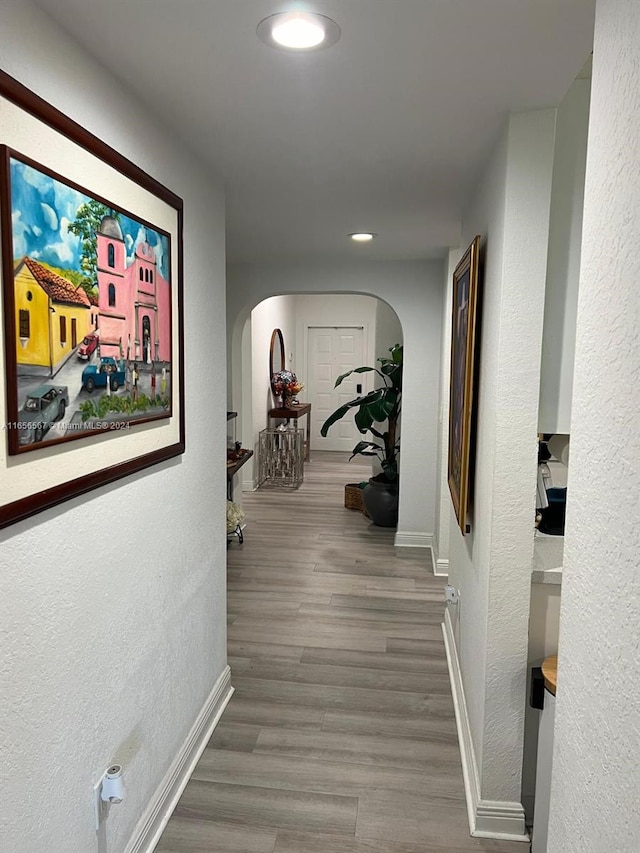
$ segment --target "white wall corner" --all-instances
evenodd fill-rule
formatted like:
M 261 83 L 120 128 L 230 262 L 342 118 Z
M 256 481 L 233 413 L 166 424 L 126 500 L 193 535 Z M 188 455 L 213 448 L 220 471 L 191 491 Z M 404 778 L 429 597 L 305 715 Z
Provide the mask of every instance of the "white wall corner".
M 402 531 L 398 530 L 395 535 L 394 543 L 395 547 L 431 548 L 433 543 L 433 534 L 429 533 Z
M 521 803 L 502 801 L 481 800 L 481 783 L 474 748 L 453 627 L 449 611 L 446 609 L 443 631 L 449 674 L 453 698 L 456 722 L 462 765 L 470 833 L 473 837 L 482 837 L 525 842 L 529 842 L 529 836 L 526 830 L 524 809 Z
M 434 533 L 431 549 L 432 567 L 433 575 L 436 576 L 448 577 L 449 565 L 449 559 L 440 558 L 439 553 L 439 544 L 437 535 Z
M 125 853 L 151 853 L 155 848 L 184 789 L 222 714 L 234 691 L 230 683 L 231 671 L 228 664 L 217 680 L 196 720 L 159 786 L 150 801 L 133 833 L 132 837 L 125 849 Z

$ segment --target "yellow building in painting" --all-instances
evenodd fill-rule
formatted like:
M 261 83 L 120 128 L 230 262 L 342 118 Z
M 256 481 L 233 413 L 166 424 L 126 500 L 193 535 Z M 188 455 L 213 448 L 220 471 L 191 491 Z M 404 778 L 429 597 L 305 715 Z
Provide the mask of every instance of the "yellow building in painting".
M 17 265 L 14 271 L 14 287 L 16 334 L 16 364 L 47 367 L 52 371 L 80 343 L 87 332 L 92 331 L 91 316 L 91 302 L 84 290 L 30 258 L 25 257 Z

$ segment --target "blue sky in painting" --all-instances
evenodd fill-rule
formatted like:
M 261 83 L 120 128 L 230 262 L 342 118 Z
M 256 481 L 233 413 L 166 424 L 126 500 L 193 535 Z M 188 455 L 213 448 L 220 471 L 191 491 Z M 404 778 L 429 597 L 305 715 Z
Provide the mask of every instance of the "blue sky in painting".
M 13 251 L 15 261 L 26 256 L 63 269 L 80 269 L 81 239 L 67 230 L 75 218 L 77 209 L 90 198 L 61 182 L 11 157 L 11 184 Z M 159 269 L 164 278 L 168 280 L 168 238 L 122 214 L 119 221 L 125 241 L 128 266 L 132 261 L 136 247 L 145 240 L 155 249 Z

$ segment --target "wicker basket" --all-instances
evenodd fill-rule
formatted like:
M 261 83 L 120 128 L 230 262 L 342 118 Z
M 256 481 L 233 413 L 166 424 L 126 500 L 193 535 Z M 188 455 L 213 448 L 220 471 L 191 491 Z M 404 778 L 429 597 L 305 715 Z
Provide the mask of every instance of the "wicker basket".
M 363 490 L 360 484 L 356 483 L 345 484 L 345 493 L 344 504 L 347 509 L 356 510 L 368 515 L 367 514 L 363 499 Z

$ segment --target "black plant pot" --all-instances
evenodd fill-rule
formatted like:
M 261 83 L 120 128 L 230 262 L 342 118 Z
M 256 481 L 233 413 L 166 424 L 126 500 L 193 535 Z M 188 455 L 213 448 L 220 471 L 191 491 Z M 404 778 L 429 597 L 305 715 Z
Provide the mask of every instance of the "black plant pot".
M 374 525 L 385 527 L 396 527 L 398 520 L 398 483 L 388 483 L 370 479 L 363 491 L 363 498 L 365 506 Z

